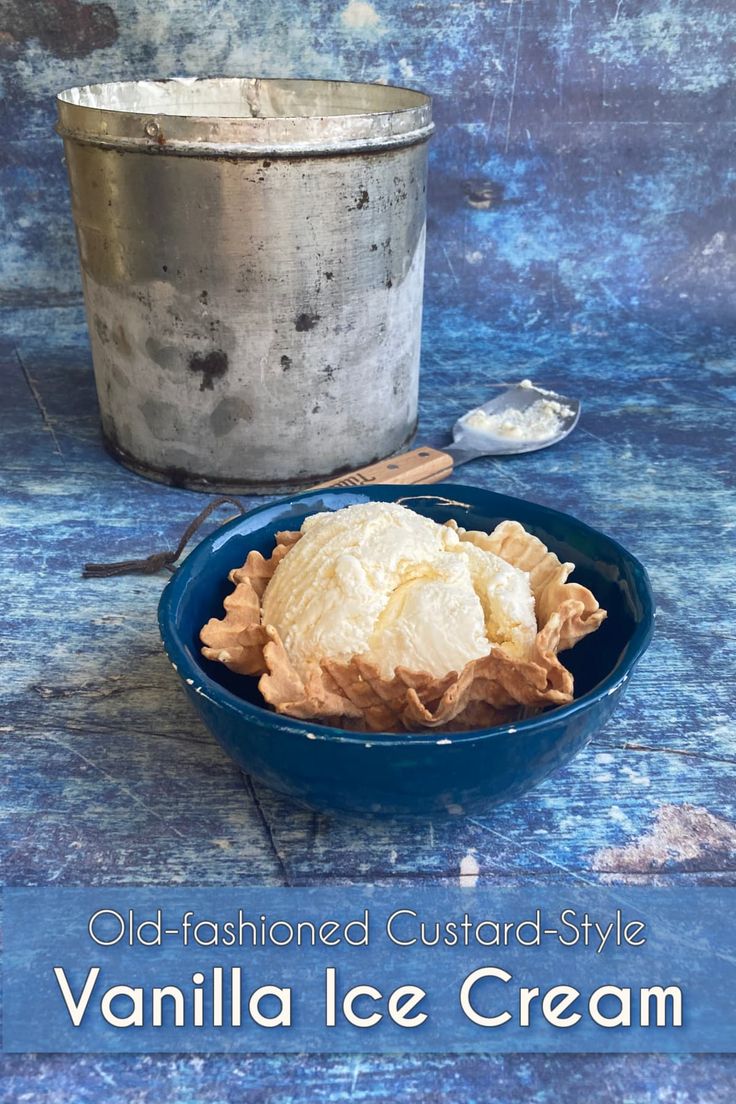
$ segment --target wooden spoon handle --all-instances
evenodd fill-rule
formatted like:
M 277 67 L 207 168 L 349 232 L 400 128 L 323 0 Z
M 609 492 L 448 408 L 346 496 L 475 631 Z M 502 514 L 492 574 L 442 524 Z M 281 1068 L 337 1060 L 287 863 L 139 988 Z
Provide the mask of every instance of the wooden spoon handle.
M 380 483 L 385 484 L 403 484 L 434 483 L 449 476 L 453 469 L 453 458 L 448 454 L 427 446 L 423 446 L 321 483 L 309 489 L 319 489 L 333 487 L 357 487 L 368 484 Z

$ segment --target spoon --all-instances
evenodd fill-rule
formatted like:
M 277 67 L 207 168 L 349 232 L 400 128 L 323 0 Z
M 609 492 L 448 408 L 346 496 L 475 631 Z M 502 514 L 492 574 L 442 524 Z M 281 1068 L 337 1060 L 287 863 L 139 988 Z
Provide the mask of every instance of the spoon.
M 422 446 L 319 484 L 317 488 L 356 486 L 371 483 L 432 483 L 447 478 L 456 466 L 480 457 L 508 455 L 530 452 L 549 447 L 564 439 L 574 428 L 580 417 L 580 403 L 551 391 L 537 387 L 528 380 L 523 380 L 482 405 L 468 411 L 455 422 L 452 432 L 453 442 L 441 450 L 428 446 Z

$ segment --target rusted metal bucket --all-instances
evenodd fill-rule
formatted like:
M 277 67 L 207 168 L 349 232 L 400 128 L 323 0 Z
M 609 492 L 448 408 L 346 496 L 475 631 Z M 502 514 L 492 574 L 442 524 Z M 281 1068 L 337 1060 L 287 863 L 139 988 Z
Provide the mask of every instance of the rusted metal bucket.
M 318 480 L 393 453 L 412 437 L 416 422 L 425 231 L 427 140 L 432 130 L 430 100 L 423 93 L 387 86 L 344 82 L 243 79 L 176 79 L 94 85 L 67 90 L 58 96 L 59 132 L 64 138 L 103 431 L 108 448 L 123 464 L 150 478 L 191 488 L 270 491 Z

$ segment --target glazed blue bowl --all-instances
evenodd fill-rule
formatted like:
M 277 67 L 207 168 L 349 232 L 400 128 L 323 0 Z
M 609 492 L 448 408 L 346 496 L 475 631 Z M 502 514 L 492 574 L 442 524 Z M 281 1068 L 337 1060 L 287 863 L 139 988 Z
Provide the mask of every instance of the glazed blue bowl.
M 449 484 L 437 487 L 389 486 L 333 489 L 300 494 L 256 509 L 207 536 L 180 566 L 164 590 L 159 607 L 159 622 L 165 649 L 199 715 L 230 757 L 247 773 L 274 790 L 309 808 L 329 813 L 421 815 L 477 813 L 523 794 L 576 754 L 606 722 L 652 636 L 654 615 L 652 591 L 644 567 L 618 543 L 567 515 L 533 503 L 471 487 Z M 575 678 L 575 701 L 515 724 L 458 733 L 426 730 L 410 733 L 358 733 L 278 715 L 262 703 L 256 679 L 239 675 L 201 657 L 198 633 L 208 618 L 222 616 L 223 598 L 233 589 L 226 576 L 253 548 L 268 556 L 280 529 L 298 529 L 306 516 L 358 503 L 399 500 L 438 523 L 454 517 L 464 528 L 491 531 L 501 519 L 517 519 L 560 557 L 577 565 L 573 578 L 590 588 L 609 615 L 600 629 L 562 656 Z

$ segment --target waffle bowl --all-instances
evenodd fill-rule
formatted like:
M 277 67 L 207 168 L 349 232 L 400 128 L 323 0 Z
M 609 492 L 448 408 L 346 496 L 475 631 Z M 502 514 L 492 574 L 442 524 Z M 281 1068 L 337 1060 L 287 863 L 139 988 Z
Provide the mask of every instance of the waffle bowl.
M 523 659 L 497 646 L 488 655 L 470 662 L 460 671 L 437 677 L 427 672 L 398 667 L 391 678 L 382 677 L 378 669 L 363 657 L 354 655 L 347 663 L 326 659 L 304 678 L 297 672 L 275 627 L 264 623 L 261 601 L 274 572 L 300 538 L 300 531 L 277 532 L 275 548 L 268 559 L 253 549 L 242 566 L 228 573 L 235 590 L 224 600 L 225 617 L 210 619 L 201 630 L 202 652 L 207 659 L 225 664 L 232 672 L 259 677 L 258 687 L 265 701 L 278 712 L 304 720 L 314 720 L 363 731 L 405 731 L 420 727 L 458 730 L 507 722 L 547 707 L 573 701 L 573 677 L 557 656 L 597 629 L 607 616 L 588 587 L 566 581 L 575 564 L 564 563 L 537 538 L 512 519 L 500 523 L 491 534 L 461 529 L 452 518 L 445 523 L 455 529 L 461 541 L 467 541 L 528 572 L 538 617 L 538 632 L 530 654 Z
M 523 794 L 572 758 L 599 730 L 619 703 L 634 668 L 648 646 L 653 631 L 654 603 L 646 571 L 636 558 L 615 541 L 573 517 L 541 505 L 458 484 L 429 488 L 396 485 L 365 488 L 338 488 L 305 493 L 258 508 L 207 536 L 180 566 L 162 594 L 158 617 L 164 646 L 188 696 L 208 730 L 241 769 L 282 796 L 311 809 L 334 814 L 436 816 L 476 814 Z M 209 619 L 222 617 L 224 599 L 234 590 L 227 573 L 244 565 L 252 550 L 269 560 L 279 532 L 298 530 L 307 515 L 370 501 L 399 501 L 440 523 L 455 519 L 469 532 L 490 533 L 502 519 L 516 520 L 564 563 L 575 563 L 575 580 L 594 594 L 608 615 L 598 629 L 558 655 L 574 680 L 575 698 L 532 716 L 490 724 L 467 717 L 469 726 L 455 732 L 445 725 L 390 731 L 358 731 L 345 724 L 290 717 L 265 703 L 258 686 L 261 676 L 240 674 L 201 654 L 200 630 Z

